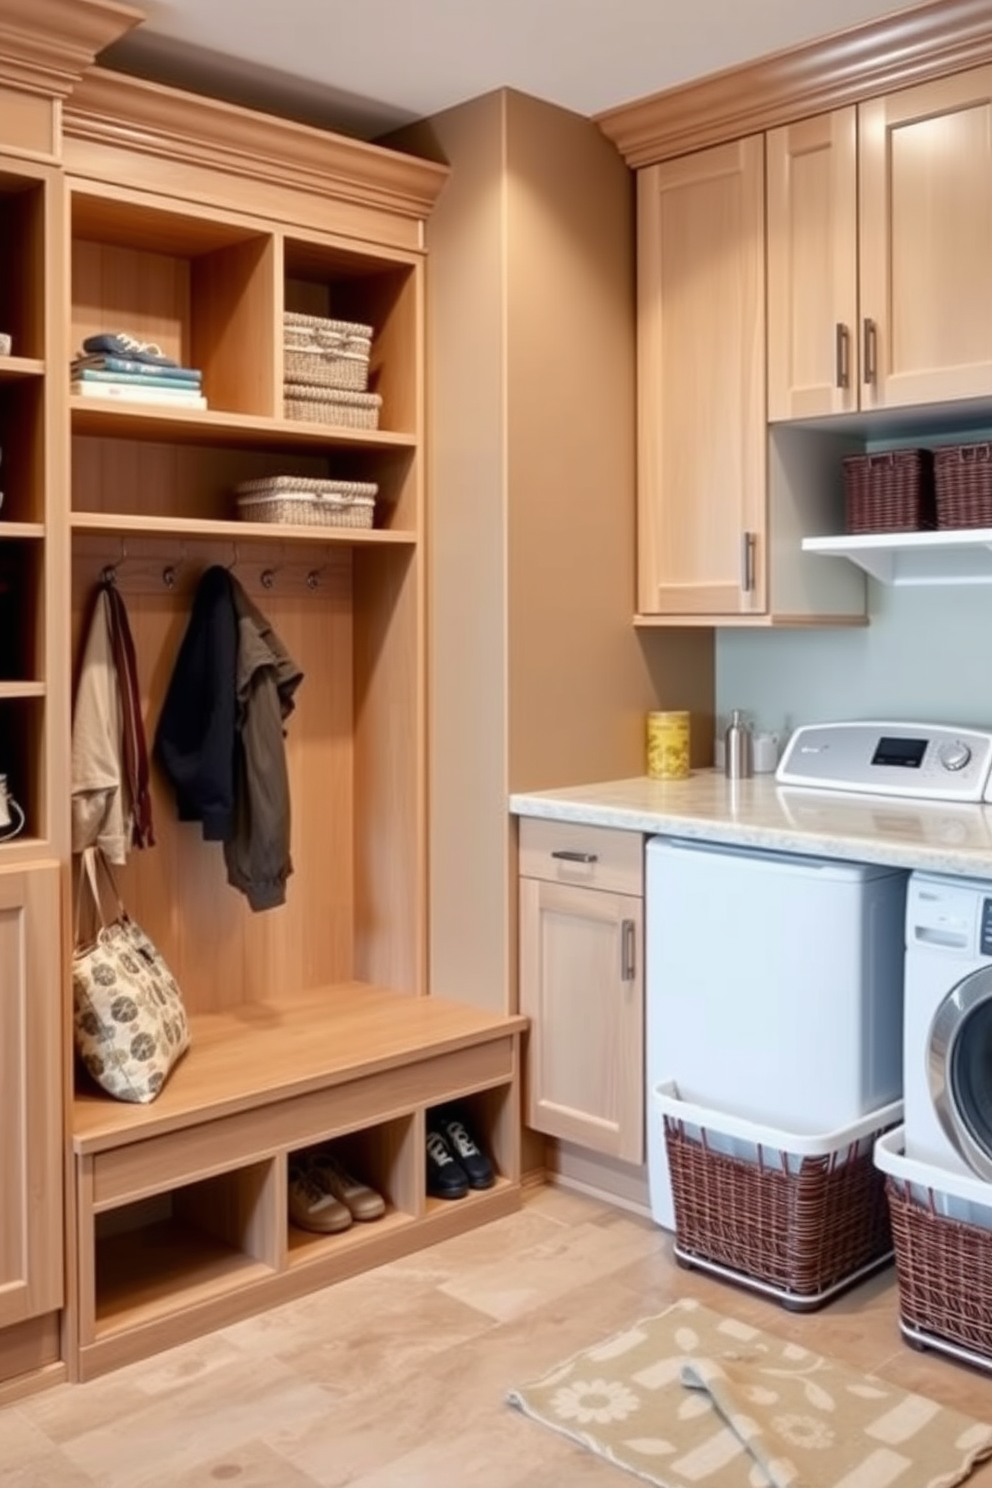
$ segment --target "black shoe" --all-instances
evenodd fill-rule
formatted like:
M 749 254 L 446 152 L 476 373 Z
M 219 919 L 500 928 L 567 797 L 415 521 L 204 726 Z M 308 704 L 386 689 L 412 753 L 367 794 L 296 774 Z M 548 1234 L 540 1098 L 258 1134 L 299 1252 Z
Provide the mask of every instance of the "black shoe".
M 472 1189 L 487 1189 L 495 1184 L 495 1173 L 490 1159 L 478 1146 L 458 1113 L 445 1111 L 434 1118 L 434 1123 L 440 1130 L 450 1150 L 464 1171 Z
M 469 1188 L 469 1177 L 462 1165 L 454 1156 L 440 1130 L 428 1130 L 426 1141 L 427 1171 L 427 1192 L 433 1196 L 448 1199 L 457 1199 L 465 1196 Z

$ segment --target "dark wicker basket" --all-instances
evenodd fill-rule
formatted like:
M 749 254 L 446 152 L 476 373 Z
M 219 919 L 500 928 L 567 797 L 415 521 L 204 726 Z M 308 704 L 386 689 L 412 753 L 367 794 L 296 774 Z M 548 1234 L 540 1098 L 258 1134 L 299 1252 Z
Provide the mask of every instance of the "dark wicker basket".
M 892 1256 L 892 1239 L 882 1176 L 872 1163 L 872 1138 L 862 1139 L 841 1150 L 820 1156 L 796 1158 L 776 1151 L 770 1155 L 759 1148 L 757 1163 L 717 1151 L 708 1144 L 704 1129 L 698 1139 L 686 1132 L 684 1122 L 666 1115 L 664 1127 L 676 1218 L 676 1252 L 683 1262 L 713 1262 L 745 1281 L 760 1282 L 788 1306 L 808 1308 L 821 1305 L 848 1281 Z
M 935 490 L 937 525 L 942 529 L 992 527 L 992 443 L 975 443 L 940 448 L 935 453 Z
M 908 449 L 845 457 L 843 463 L 847 530 L 849 534 L 929 530 L 936 526 L 933 453 L 924 449 Z
M 914 1197 L 909 1183 L 890 1176 L 885 1181 L 894 1240 L 901 1320 L 907 1327 L 957 1345 L 987 1358 L 992 1367 L 992 1230 L 936 1212 L 932 1189 L 925 1203 Z

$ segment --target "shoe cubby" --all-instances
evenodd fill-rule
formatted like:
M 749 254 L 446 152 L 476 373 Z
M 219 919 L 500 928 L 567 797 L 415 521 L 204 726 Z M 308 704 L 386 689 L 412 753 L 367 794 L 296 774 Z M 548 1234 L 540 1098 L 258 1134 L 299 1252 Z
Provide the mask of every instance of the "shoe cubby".
M 379 1217 L 369 1220 L 355 1218 L 349 1228 L 328 1234 L 301 1228 L 289 1222 L 287 1238 L 287 1262 L 291 1268 L 318 1257 L 329 1247 L 338 1252 L 348 1246 L 362 1246 L 379 1241 L 392 1232 L 412 1223 L 419 1206 L 416 1178 L 418 1152 L 415 1117 L 411 1114 L 367 1128 L 341 1133 L 311 1143 L 290 1153 L 287 1160 L 287 1183 L 294 1166 L 306 1164 L 312 1154 L 331 1154 L 349 1175 L 383 1197 L 386 1211 Z
M 300 236 L 287 236 L 284 242 L 284 310 L 370 326 L 372 331 L 368 390 L 383 397 L 379 429 L 398 433 L 417 434 L 421 419 L 419 384 L 415 360 L 419 338 L 419 285 L 413 256 L 405 263 L 401 254 L 379 255 Z
M 180 212 L 138 197 L 104 196 L 77 189 L 71 193 L 71 315 L 68 354 L 75 356 L 85 338 L 104 332 L 125 332 L 143 342 L 154 343 L 182 365 L 201 369 L 204 389 L 211 410 L 270 417 L 275 413 L 273 346 L 276 248 L 272 234 L 208 213 Z
M 277 1181 L 276 1164 L 273 1160 L 254 1163 L 99 1213 L 95 1219 L 91 1342 L 114 1332 L 147 1325 L 182 1308 L 190 1309 L 270 1276 L 278 1267 L 280 1238 L 273 1222 Z
M 441 1124 L 440 1118 L 449 1113 L 458 1118 L 477 1147 L 488 1158 L 494 1172 L 494 1182 L 488 1187 L 469 1186 L 468 1192 L 460 1198 L 440 1197 L 428 1191 L 427 1158 L 425 1150 L 424 1189 L 428 1214 L 442 1213 L 461 1204 L 478 1202 L 507 1184 L 519 1170 L 519 1130 L 517 1105 L 518 1093 L 515 1085 L 500 1085 L 453 1098 L 428 1109 L 425 1115 L 426 1132 L 437 1130 Z M 449 1142 L 449 1149 L 457 1160 L 458 1154 Z
M 18 359 L 43 359 L 45 355 L 45 187 L 42 181 L 0 169 L 0 331 L 11 336 L 11 356 Z

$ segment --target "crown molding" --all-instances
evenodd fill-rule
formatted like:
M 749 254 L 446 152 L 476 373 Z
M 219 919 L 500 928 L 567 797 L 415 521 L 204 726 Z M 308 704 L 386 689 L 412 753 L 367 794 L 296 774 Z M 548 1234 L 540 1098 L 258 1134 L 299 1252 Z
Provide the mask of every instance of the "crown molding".
M 263 184 L 269 183 L 418 219 L 428 216 L 450 172 L 445 166 L 309 126 L 96 67 L 86 75 L 63 107 L 64 136 L 195 166 L 206 167 Z
M 922 5 L 700 79 L 596 116 L 595 121 L 632 167 L 643 166 L 831 110 L 992 61 L 992 9 L 987 0 L 930 0 Z
M 4 0 L 0 28 L 0 85 L 49 98 L 66 98 L 98 53 L 145 19 L 142 11 L 116 0 Z

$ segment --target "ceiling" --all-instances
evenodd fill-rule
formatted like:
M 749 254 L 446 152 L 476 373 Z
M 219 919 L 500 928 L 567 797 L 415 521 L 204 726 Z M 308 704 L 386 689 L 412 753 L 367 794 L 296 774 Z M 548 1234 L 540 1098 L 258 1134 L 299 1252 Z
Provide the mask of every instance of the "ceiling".
M 288 115 L 367 138 L 506 85 L 590 116 L 699 76 L 917 5 L 891 0 L 652 0 L 277 0 L 269 4 L 236 0 L 136 0 L 147 21 L 101 58 L 109 65 Z

